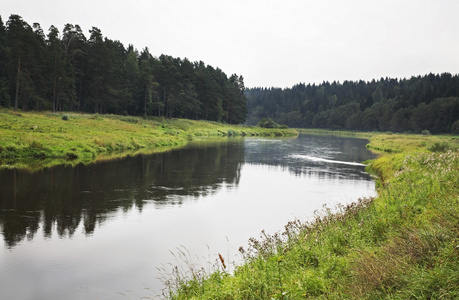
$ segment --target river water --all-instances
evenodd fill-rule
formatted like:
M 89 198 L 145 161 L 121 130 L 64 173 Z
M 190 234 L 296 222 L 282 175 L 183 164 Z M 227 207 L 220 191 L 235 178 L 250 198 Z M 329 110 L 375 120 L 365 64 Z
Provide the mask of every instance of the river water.
M 164 269 L 168 273 L 174 265 L 185 266 L 180 253 L 186 253 L 188 264 L 209 268 L 221 253 L 230 265 L 239 262 L 238 247 L 247 245 L 250 237 L 258 238 L 262 229 L 271 234 L 282 230 L 284 225 L 297 218 L 307 220 L 313 217 L 314 211 L 323 209 L 324 203 L 331 209 L 338 203 L 347 204 L 360 198 L 375 195 L 375 184 L 360 162 L 373 158 L 372 154 L 364 147 L 367 141 L 358 139 L 301 135 L 296 138 L 284 139 L 238 138 L 198 141 L 176 150 L 72 167 L 60 166 L 32 173 L 14 170 L 0 170 L 0 299 L 137 299 L 157 296 L 163 287 Z

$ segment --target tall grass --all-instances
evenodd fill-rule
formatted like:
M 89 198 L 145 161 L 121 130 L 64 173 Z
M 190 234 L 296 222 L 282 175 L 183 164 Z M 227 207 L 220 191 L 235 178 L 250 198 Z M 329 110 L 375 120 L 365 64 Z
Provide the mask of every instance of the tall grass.
M 286 225 L 282 233 L 268 235 L 262 232 L 259 239 L 251 238 L 248 249 L 239 249 L 245 263 L 235 266 L 235 270 L 231 275 L 218 268 L 195 276 L 180 275 L 174 285 L 168 285 L 166 298 L 173 299 L 398 299 L 459 299 L 459 154 L 455 137 L 415 136 L 397 136 L 386 134 L 372 136 L 369 147 L 382 147 L 393 149 L 371 163 L 371 170 L 379 176 L 378 197 L 369 199 L 361 199 L 350 205 L 322 209 L 310 222 L 297 220 Z M 433 146 L 438 142 L 446 147 Z

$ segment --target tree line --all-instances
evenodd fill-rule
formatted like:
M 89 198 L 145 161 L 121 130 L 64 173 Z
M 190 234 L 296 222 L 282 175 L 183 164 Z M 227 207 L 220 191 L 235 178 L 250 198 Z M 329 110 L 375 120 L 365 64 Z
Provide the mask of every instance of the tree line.
M 246 120 L 250 124 L 257 124 L 262 118 L 271 119 L 275 122 L 293 127 L 341 129 L 371 131 L 414 132 L 449 133 L 459 134 L 459 76 L 448 73 L 438 74 L 431 74 L 403 79 L 383 78 L 369 82 L 364 81 L 324 82 L 318 85 L 301 83 L 289 88 L 284 89 L 276 88 L 252 88 L 246 90 L 248 115 Z
M 235 74 L 228 77 L 221 69 L 210 66 L 201 61 L 193 63 L 187 59 L 175 58 L 164 54 L 155 58 L 146 46 L 140 53 L 130 44 L 126 49 L 121 42 L 104 37 L 100 29 L 92 27 L 89 38 L 84 35 L 79 25 L 65 24 L 61 33 L 55 26 L 51 26 L 46 36 L 39 23 L 35 23 L 31 26 L 18 15 L 11 15 L 5 25 L 0 16 L 0 106 L 26 110 L 79 111 L 85 112 L 159 116 L 209 120 L 234 124 L 243 123 L 246 117 L 246 101 L 243 77 Z

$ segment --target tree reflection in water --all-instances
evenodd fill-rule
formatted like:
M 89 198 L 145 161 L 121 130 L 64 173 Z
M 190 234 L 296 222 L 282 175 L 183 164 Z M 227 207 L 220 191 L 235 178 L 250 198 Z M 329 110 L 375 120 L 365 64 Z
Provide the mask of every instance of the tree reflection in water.
M 118 210 L 127 211 L 134 208 L 141 211 L 146 202 L 153 203 L 157 208 L 180 205 L 184 199 L 196 198 L 217 192 L 223 186 L 237 186 L 240 180 L 242 166 L 244 163 L 285 169 L 297 176 L 313 176 L 331 179 L 371 180 L 370 175 L 366 174 L 362 165 L 354 165 L 342 162 L 356 162 L 369 159 L 373 157 L 365 147 L 366 141 L 350 138 L 322 137 L 302 135 L 296 139 L 243 139 L 235 138 L 210 141 L 195 142 L 186 147 L 172 151 L 131 157 L 86 165 L 81 164 L 74 167 L 59 166 L 31 173 L 14 170 L 4 170 L 0 172 L 0 181 L 2 185 L 0 192 L 0 228 L 7 247 L 12 248 L 24 239 L 32 239 L 41 226 L 46 237 L 50 237 L 55 230 L 60 237 L 72 236 L 81 224 L 86 235 L 94 233 L 97 224 L 101 224 Z
M 0 195 L 0 229 L 6 244 L 10 249 L 26 238 L 30 241 L 42 226 L 45 237 L 51 237 L 54 227 L 60 237 L 71 236 L 82 223 L 85 234 L 93 234 L 97 224 L 101 224 L 113 213 L 120 209 L 127 210 L 134 208 L 141 210 L 145 202 L 154 202 L 157 207 L 176 205 L 180 205 L 184 195 L 197 197 L 216 192 L 224 184 L 238 185 L 240 177 L 240 169 L 244 159 L 244 144 L 239 141 L 229 139 L 224 141 L 199 143 L 199 146 L 191 146 L 172 151 L 96 163 L 89 165 L 80 164 L 75 167 L 59 166 L 31 173 L 17 170 L 1 170 L 0 175 L 1 188 Z

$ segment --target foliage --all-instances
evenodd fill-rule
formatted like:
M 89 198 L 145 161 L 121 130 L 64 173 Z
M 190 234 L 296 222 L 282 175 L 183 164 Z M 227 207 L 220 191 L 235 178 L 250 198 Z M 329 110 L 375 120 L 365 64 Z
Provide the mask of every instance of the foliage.
M 435 152 L 446 152 L 446 151 L 451 149 L 451 146 L 446 142 L 436 142 L 428 148 L 430 151 Z
M 130 44 L 127 49 L 118 41 L 104 37 L 100 29 L 94 26 L 89 31 L 90 35 L 87 39 L 78 25 L 66 24 L 61 34 L 56 27 L 51 26 L 46 37 L 38 22 L 31 26 L 18 15 L 11 15 L 5 27 L 0 17 L 0 106 L 8 108 L 13 105 L 15 109 L 29 110 L 78 111 L 100 113 L 152 116 L 158 116 L 194 119 L 201 119 L 236 124 L 244 123 L 246 116 L 246 97 L 243 77 L 235 74 L 228 77 L 221 69 L 206 65 L 202 61 L 196 62 L 164 55 L 153 57 L 145 47 L 140 53 Z
M 260 239 L 250 238 L 248 249 L 239 248 L 245 262 L 235 267 L 235 271 L 229 274 L 217 264 L 214 272 L 207 273 L 201 270 L 198 276 L 187 276 L 188 273 L 172 274 L 166 296 L 170 299 L 400 299 L 454 299 L 459 297 L 459 220 L 459 151 L 450 149 L 443 152 L 431 152 L 427 149 L 437 141 L 448 143 L 452 148 L 457 149 L 458 140 L 450 137 L 437 137 L 417 135 L 374 134 L 370 141 L 371 148 L 378 148 L 385 143 L 390 151 L 371 163 L 371 168 L 379 177 L 378 198 L 360 199 L 354 203 L 333 209 L 325 208 L 309 221 L 295 220 L 286 225 L 284 232 L 271 235 L 261 232 Z
M 272 119 L 268 118 L 269 119 L 263 118 L 258 122 L 257 126 L 264 128 L 289 128 L 285 125 L 280 125 L 273 121 Z
M 349 81 L 306 85 L 302 83 L 286 89 L 272 88 L 252 88 L 246 90 L 248 115 L 247 124 L 256 124 L 261 118 L 270 118 L 276 122 L 286 124 L 291 127 L 341 129 L 346 130 L 406 132 L 421 133 L 459 133 L 459 76 L 444 73 L 439 75 L 431 74 L 403 79 L 382 78 L 377 81 Z

